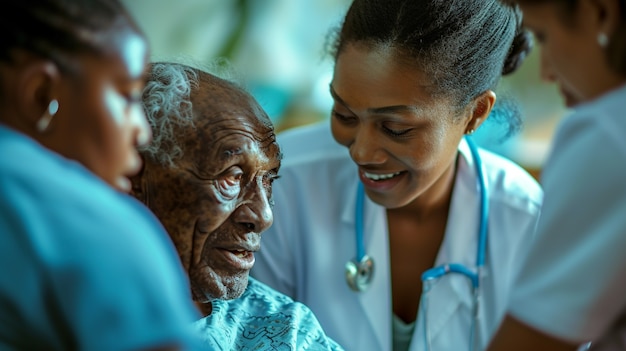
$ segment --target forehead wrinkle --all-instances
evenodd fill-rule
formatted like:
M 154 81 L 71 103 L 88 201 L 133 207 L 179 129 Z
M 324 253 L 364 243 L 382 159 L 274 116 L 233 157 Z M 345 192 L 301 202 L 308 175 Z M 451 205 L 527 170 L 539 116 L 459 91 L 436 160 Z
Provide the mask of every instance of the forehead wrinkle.
M 227 160 L 232 158 L 235 156 L 241 155 L 244 153 L 243 149 L 239 147 L 234 147 L 236 148 L 231 148 L 223 150 L 222 151 L 221 149 L 219 154 L 221 160 Z
M 234 117 L 230 117 L 214 118 L 210 123 L 210 128 L 214 130 L 214 134 L 217 142 L 225 136 L 234 135 L 242 135 L 263 144 L 270 143 L 275 141 L 275 134 L 273 126 L 271 123 L 267 123 L 261 119 L 255 117 L 241 116 L 236 116 Z
M 253 138 L 250 132 L 234 131 L 231 133 L 217 136 L 214 143 L 218 152 L 217 155 L 220 160 L 226 160 L 244 154 L 249 151 L 258 147 L 259 145 L 258 141 Z M 238 135 L 243 136 L 248 140 L 240 141 L 224 141 L 224 139 L 228 139 Z
M 232 145 L 232 142 L 220 142 L 219 140 L 233 135 L 231 134 L 219 138 L 216 144 L 222 144 L 218 148 L 218 157 L 220 161 L 226 161 L 226 162 L 239 156 L 259 152 L 258 157 L 262 158 L 267 162 L 278 161 L 279 163 L 282 159 L 282 153 L 279 146 L 275 141 L 275 135 L 271 133 L 267 137 L 262 140 L 256 140 L 253 138 L 249 138 L 247 142 L 240 142 L 238 146 L 227 147 L 224 145 Z M 250 133 L 236 133 L 238 134 L 242 134 L 249 137 Z M 275 148 L 275 152 L 271 153 L 272 147 L 273 145 Z

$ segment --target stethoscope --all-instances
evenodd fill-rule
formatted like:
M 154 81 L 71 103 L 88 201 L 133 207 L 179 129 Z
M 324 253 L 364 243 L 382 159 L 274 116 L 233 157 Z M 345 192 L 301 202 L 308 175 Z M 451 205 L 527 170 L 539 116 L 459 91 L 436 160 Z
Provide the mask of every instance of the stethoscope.
M 471 283 L 474 301 L 473 312 L 473 320 L 470 336 L 470 345 L 474 345 L 475 323 L 478 316 L 478 310 L 480 279 L 480 274 L 485 261 L 486 245 L 487 241 L 488 197 L 484 175 L 485 173 L 477 147 L 470 136 L 465 136 L 474 162 L 477 175 L 477 184 L 480 194 L 480 219 L 478 231 L 478 239 L 476 265 L 474 271 L 461 263 L 448 263 L 430 269 L 422 273 L 421 279 L 424 287 L 423 295 L 427 294 L 432 282 L 450 273 L 460 274 L 468 278 Z M 345 268 L 345 275 L 348 286 L 355 292 L 362 292 L 368 289 L 371 284 L 374 273 L 374 260 L 365 253 L 365 247 L 363 235 L 363 221 L 364 191 L 363 184 L 359 181 L 356 198 L 355 219 L 356 258 L 347 262 Z M 425 328 L 426 340 L 430 340 L 427 323 L 424 323 Z

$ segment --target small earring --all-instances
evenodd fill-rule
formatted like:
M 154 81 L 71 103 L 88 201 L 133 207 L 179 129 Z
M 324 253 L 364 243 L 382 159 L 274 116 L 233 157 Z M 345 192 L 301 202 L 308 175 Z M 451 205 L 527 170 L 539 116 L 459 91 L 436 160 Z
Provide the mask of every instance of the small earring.
M 59 106 L 57 99 L 53 99 L 49 104 L 47 109 L 37 123 L 36 126 L 37 131 L 41 133 L 45 132 L 54 116 L 58 112 Z
M 600 47 L 605 48 L 607 47 L 609 43 L 609 39 L 607 35 L 605 33 L 601 32 L 600 32 L 597 37 L 597 41 Z
M 475 129 L 471 129 L 469 130 L 464 134 L 470 135 L 474 133 L 475 131 Z

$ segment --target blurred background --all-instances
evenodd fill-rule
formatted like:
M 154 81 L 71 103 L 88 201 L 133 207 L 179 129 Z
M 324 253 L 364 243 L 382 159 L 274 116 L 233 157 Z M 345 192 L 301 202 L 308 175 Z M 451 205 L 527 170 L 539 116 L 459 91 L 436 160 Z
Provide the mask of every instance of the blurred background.
M 237 79 L 245 84 L 265 109 L 279 131 L 302 125 L 329 119 L 332 100 L 328 92 L 333 66 L 331 58 L 325 55 L 326 38 L 330 31 L 338 26 L 349 5 L 348 0 L 122 0 L 138 21 L 152 45 L 152 61 L 173 60 L 203 66 L 212 71 L 221 66 L 219 62 L 227 62 Z M 556 125 L 566 112 L 556 87 L 540 80 L 538 51 L 536 48 L 517 72 L 504 78 L 496 92 L 499 98 L 512 97 L 520 107 L 524 122 L 522 131 L 502 142 L 504 130 L 500 125 L 487 121 L 475 134 L 478 144 L 512 159 L 538 177 L 545 160 Z

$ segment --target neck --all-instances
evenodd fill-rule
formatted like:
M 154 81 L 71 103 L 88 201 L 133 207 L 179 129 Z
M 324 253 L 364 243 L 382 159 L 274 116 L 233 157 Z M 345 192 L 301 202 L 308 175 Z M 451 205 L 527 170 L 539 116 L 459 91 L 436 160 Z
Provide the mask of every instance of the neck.
M 211 302 L 203 303 L 195 301 L 194 302 L 196 306 L 196 307 L 203 317 L 209 316 L 212 312 L 212 304 Z

